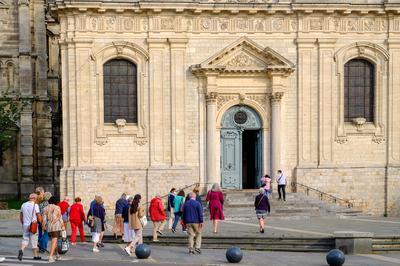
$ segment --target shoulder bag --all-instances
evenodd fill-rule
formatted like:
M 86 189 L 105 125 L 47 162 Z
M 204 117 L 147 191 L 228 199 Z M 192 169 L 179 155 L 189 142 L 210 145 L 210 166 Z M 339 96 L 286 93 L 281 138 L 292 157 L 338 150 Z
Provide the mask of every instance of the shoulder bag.
M 35 213 L 35 208 L 36 204 L 34 204 L 31 218 L 31 222 L 29 228 L 29 232 L 33 234 L 36 234 L 37 232 L 38 227 L 37 218 L 36 221 L 33 221 L 33 216 Z

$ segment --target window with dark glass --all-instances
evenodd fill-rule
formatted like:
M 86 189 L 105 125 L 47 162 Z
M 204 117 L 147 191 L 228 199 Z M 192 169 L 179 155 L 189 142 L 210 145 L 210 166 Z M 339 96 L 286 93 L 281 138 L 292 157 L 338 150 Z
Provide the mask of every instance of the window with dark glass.
M 374 97 L 375 75 L 375 68 L 373 64 L 366 60 L 362 59 L 353 59 L 345 64 L 344 87 L 344 118 L 346 122 L 351 122 L 355 118 L 361 117 L 366 119 L 367 122 L 373 122 L 374 118 Z
M 118 119 L 125 119 L 129 123 L 137 123 L 137 68 L 135 64 L 129 61 L 121 59 L 114 59 L 105 63 L 103 66 L 104 98 L 104 123 L 113 123 Z

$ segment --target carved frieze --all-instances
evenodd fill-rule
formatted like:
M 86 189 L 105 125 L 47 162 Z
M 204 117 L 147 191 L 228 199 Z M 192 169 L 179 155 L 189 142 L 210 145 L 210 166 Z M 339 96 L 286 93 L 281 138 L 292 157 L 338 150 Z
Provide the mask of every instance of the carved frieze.
M 229 67 L 245 67 L 256 66 L 260 66 L 257 61 L 252 58 L 248 55 L 244 53 L 241 53 L 235 56 L 226 63 L 226 66 Z
M 229 102 L 237 99 L 239 97 L 236 95 L 218 95 L 217 100 L 217 109 L 220 110 L 225 104 Z
M 153 16 L 147 17 L 143 15 L 139 16 L 83 15 L 78 15 L 76 26 L 76 31 L 96 31 L 117 32 L 130 31 L 134 32 L 155 31 L 177 31 L 200 32 L 256 32 L 263 33 L 282 32 L 311 31 L 357 32 L 384 32 L 388 30 L 388 23 L 387 18 L 383 17 L 361 16 L 348 16 L 344 17 L 332 16 L 327 17 L 315 16 L 310 16 L 303 19 L 303 23 L 299 24 L 297 19 L 294 15 L 284 16 L 262 16 L 258 15 L 225 15 L 222 17 L 219 15 L 200 15 L 191 17 L 183 16 Z M 394 18 L 391 24 L 392 31 L 400 31 L 400 18 Z

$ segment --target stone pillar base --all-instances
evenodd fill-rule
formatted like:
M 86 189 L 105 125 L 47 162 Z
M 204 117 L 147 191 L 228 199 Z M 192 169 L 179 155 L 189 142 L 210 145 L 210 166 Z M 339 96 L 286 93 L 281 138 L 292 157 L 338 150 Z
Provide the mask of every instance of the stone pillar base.
M 338 231 L 334 232 L 335 242 L 335 248 L 339 249 L 346 254 L 368 254 L 372 253 L 372 239 L 375 234 L 368 232 L 346 231 Z

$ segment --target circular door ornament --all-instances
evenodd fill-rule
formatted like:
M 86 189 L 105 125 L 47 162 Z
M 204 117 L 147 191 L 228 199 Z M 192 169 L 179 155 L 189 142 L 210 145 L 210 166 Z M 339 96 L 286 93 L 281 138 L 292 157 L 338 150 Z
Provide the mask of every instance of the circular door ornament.
M 247 116 L 246 112 L 244 111 L 239 111 L 235 113 L 234 118 L 235 123 L 239 124 L 243 124 L 246 123 L 248 117 Z

